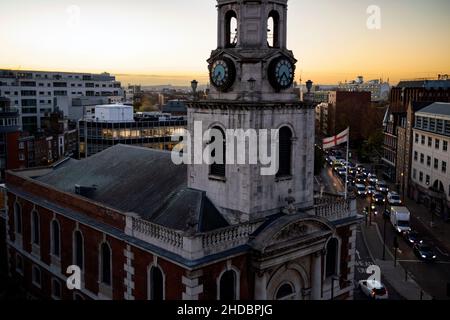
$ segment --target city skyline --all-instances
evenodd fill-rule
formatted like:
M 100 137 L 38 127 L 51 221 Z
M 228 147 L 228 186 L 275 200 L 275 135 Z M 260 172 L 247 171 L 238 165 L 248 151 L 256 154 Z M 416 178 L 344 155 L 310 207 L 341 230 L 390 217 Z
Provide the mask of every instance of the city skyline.
M 216 47 L 216 29 L 208 27 L 215 24 L 216 14 L 215 1 L 193 0 L 188 6 L 182 1 L 150 1 L 133 0 L 126 2 L 110 1 L 106 7 L 99 2 L 81 0 L 63 1 L 45 0 L 38 3 L 27 0 L 20 0 L 13 3 L 1 3 L 0 19 L 9 27 L 0 31 L 0 40 L 8 50 L 4 52 L 0 68 L 32 70 L 50 70 L 92 72 L 109 72 L 115 74 L 125 83 L 140 83 L 144 85 L 170 84 L 184 85 L 194 78 L 205 84 L 208 80 L 206 58 L 211 49 Z M 381 30 L 370 30 L 367 26 L 369 1 L 357 1 L 345 0 L 338 3 L 327 0 L 321 0 L 313 2 L 297 1 L 290 3 L 288 22 L 288 48 L 292 50 L 298 59 L 296 81 L 311 79 L 316 83 L 331 84 L 353 79 L 362 74 L 366 79 L 389 78 L 392 84 L 406 78 L 436 77 L 440 73 L 450 73 L 450 66 L 446 54 L 450 48 L 450 42 L 444 32 L 450 28 L 450 2 L 443 0 L 434 0 L 427 2 L 412 0 L 403 0 L 392 3 L 385 0 L 379 0 L 376 4 L 381 10 Z M 29 59 L 31 52 L 34 59 Z

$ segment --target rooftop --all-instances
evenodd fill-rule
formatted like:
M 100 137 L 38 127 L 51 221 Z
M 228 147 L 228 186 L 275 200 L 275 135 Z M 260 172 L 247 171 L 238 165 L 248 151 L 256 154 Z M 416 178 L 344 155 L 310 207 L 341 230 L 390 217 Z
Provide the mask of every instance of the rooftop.
M 447 103 L 435 102 L 417 112 L 417 115 L 421 116 L 428 115 L 439 116 L 443 116 L 449 118 L 450 118 L 450 103 Z
M 80 161 L 72 160 L 46 174 L 35 179 L 61 191 L 76 194 L 76 185 L 90 192 L 82 193 L 84 197 L 123 212 L 129 212 L 137 214 L 140 218 L 175 230 L 204 232 L 219 228 L 228 226 L 228 224 L 211 202 L 207 198 L 204 192 L 188 188 L 186 184 L 187 178 L 187 169 L 185 165 L 176 166 L 171 160 L 171 153 L 169 152 L 131 146 L 117 145 L 86 159 Z

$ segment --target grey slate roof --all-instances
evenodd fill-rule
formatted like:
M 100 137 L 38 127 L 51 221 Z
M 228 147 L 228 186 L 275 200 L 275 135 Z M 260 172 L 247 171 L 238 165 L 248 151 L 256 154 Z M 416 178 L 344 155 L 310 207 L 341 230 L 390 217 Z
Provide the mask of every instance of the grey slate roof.
M 423 113 L 430 114 L 446 116 L 450 116 L 450 103 L 435 102 L 428 106 L 420 110 L 419 113 Z
M 212 229 L 229 226 L 227 222 L 205 196 L 204 192 L 187 188 L 187 169 L 185 165 L 176 166 L 171 160 L 170 152 L 132 146 L 117 145 L 86 159 L 79 161 L 71 161 L 45 175 L 35 178 L 40 182 L 50 185 L 59 190 L 75 194 L 75 185 L 96 188 L 87 198 L 123 212 L 133 212 L 145 219 L 164 226 L 184 231 L 192 228 L 199 232 L 208 231 Z
M 400 81 L 397 87 L 402 88 L 424 88 L 431 89 L 446 88 L 450 88 L 450 80 L 412 80 L 410 81 Z

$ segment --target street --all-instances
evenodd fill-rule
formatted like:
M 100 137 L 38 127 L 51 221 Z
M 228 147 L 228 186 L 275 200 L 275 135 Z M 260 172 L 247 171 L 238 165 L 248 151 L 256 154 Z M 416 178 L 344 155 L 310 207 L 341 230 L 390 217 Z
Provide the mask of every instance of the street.
M 374 264 L 372 257 L 382 260 L 383 242 L 384 230 L 386 233 L 386 256 L 388 260 L 394 260 L 394 240 L 396 236 L 398 237 L 399 248 L 397 253 L 398 263 L 403 268 L 402 272 L 413 278 L 422 289 L 436 299 L 448 299 L 447 294 L 447 283 L 450 283 L 450 259 L 443 248 L 435 247 L 438 259 L 436 263 L 426 263 L 419 260 L 414 253 L 412 248 L 406 243 L 402 237 L 397 235 L 394 229 L 389 221 L 385 222 L 382 214 L 386 207 L 384 206 L 377 206 L 378 215 L 372 215 L 372 222 L 378 226 L 379 236 L 370 240 L 370 243 L 366 244 L 361 234 L 361 225 L 357 234 L 357 244 L 355 280 L 367 279 L 370 276 L 364 272 L 369 265 Z M 344 187 L 340 179 L 334 174 L 332 169 L 327 166 L 323 171 L 317 182 L 324 187 L 326 192 L 341 193 L 344 191 Z M 413 218 L 411 224 L 413 229 L 423 235 L 428 239 L 433 239 L 429 233 L 418 220 Z M 365 208 L 370 206 L 370 202 L 369 197 L 358 197 L 357 202 L 358 213 L 362 214 Z M 402 297 L 381 276 L 389 291 L 390 299 L 402 299 Z M 355 289 L 355 299 L 368 299 L 358 291 L 360 290 Z

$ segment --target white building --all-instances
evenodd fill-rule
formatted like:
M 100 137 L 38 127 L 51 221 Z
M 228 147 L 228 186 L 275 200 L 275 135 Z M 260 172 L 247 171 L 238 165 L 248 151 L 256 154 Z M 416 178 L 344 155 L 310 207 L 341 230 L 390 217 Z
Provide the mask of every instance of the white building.
M 338 89 L 342 91 L 364 91 L 371 92 L 372 97 L 372 101 L 386 101 L 389 99 L 390 85 L 388 82 L 384 82 L 380 79 L 372 80 L 365 82 L 363 76 L 358 76 L 357 79 L 352 81 L 343 83 L 339 83 Z
M 78 112 L 77 108 L 73 108 L 73 100 L 83 97 L 90 99 L 98 100 L 98 98 L 105 98 L 107 103 L 114 103 L 123 102 L 124 94 L 120 82 L 116 81 L 115 77 L 107 73 L 99 74 L 34 71 L 0 70 L 0 97 L 10 98 L 11 102 L 11 106 L 19 108 L 21 111 L 24 130 L 33 131 L 41 127 L 41 119 L 48 113 L 55 110 L 57 108 L 63 112 L 65 116 L 77 121 L 82 113 Z
M 437 213 L 442 215 L 448 218 L 450 199 L 450 153 L 449 149 L 450 139 L 450 103 L 434 103 L 416 113 L 415 124 L 413 131 L 412 176 L 413 197 L 433 209 L 435 208 Z

